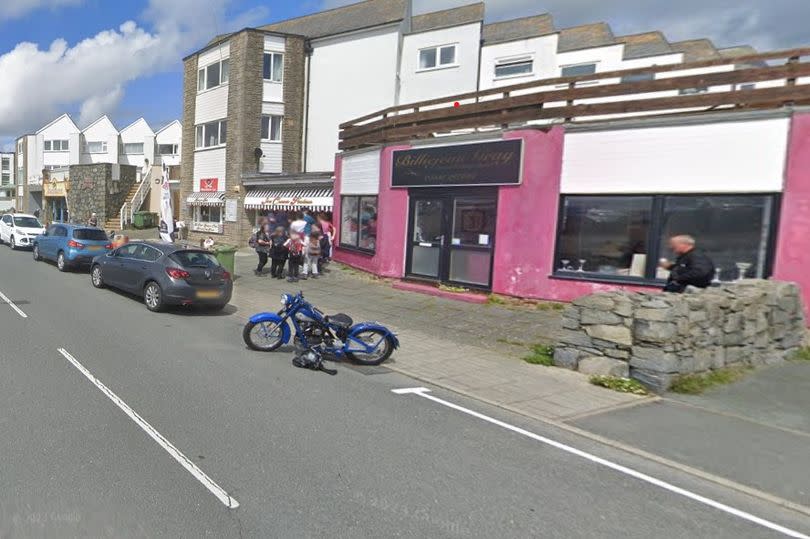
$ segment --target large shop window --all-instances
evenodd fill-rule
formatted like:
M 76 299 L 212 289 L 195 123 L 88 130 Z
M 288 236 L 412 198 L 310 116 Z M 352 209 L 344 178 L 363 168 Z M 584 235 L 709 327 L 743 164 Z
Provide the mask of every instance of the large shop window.
M 341 201 L 341 213 L 340 246 L 348 248 L 372 252 L 376 251 L 377 227 L 377 218 L 378 198 L 374 196 L 342 196 Z
M 650 281 L 666 279 L 667 272 L 657 267 L 659 258 L 675 258 L 668 248 L 668 239 L 674 235 L 687 234 L 695 237 L 698 245 L 714 262 L 717 268 L 716 281 L 731 281 L 744 276 L 750 278 L 767 278 L 770 273 L 770 262 L 775 222 L 776 195 L 658 195 L 654 196 L 563 196 L 555 265 L 555 275 L 569 278 Z
M 197 206 L 195 209 L 195 221 L 201 223 L 214 223 L 218 224 L 222 223 L 222 206 Z

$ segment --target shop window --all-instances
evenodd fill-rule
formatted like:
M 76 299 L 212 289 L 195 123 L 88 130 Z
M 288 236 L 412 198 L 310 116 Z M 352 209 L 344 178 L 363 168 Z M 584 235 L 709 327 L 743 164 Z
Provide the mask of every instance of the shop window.
M 342 196 L 341 201 L 341 214 L 340 243 L 341 247 L 353 248 L 371 252 L 376 251 L 378 198 L 374 196 Z
M 659 258 L 675 259 L 669 250 L 668 239 L 675 235 L 690 235 L 696 238 L 697 244 L 714 262 L 718 270 L 716 278 L 722 281 L 736 280 L 742 274 L 746 277 L 765 278 L 769 276 L 776 203 L 774 195 L 658 195 L 654 196 L 563 196 L 554 273 L 563 277 L 648 281 L 667 279 L 667 272 L 657 267 Z
M 195 221 L 201 223 L 214 223 L 218 224 L 222 223 L 222 207 L 218 206 L 195 206 Z
M 276 115 L 263 115 L 261 122 L 261 139 L 267 141 L 274 141 L 276 142 L 281 141 L 281 134 L 283 117 Z
M 506 78 L 524 75 L 531 75 L 533 72 L 533 59 L 529 57 L 527 58 L 521 58 L 496 61 L 495 70 L 495 78 Z
M 263 62 L 263 78 L 268 81 L 280 83 L 283 81 L 283 54 L 279 53 L 264 53 Z

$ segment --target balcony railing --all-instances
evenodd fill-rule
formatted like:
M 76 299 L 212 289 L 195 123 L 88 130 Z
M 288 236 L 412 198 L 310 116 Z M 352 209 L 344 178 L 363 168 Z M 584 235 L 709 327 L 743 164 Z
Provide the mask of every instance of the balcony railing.
M 810 105 L 810 47 L 762 54 L 607 72 L 584 76 L 546 79 L 391 107 L 340 125 L 340 149 L 349 150 L 371 145 L 404 141 L 466 130 L 500 128 L 529 123 L 546 124 L 601 121 L 636 116 L 645 117 L 736 110 L 774 109 L 792 105 Z M 632 75 L 635 82 L 621 82 Z M 640 76 L 649 79 L 637 81 Z

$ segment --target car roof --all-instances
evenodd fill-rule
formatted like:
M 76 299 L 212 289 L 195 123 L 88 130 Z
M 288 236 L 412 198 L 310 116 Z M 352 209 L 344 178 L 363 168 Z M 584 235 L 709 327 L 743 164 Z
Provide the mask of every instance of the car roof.
M 144 244 L 155 248 L 168 255 L 180 251 L 207 251 L 189 244 L 183 244 L 171 243 L 158 240 L 132 240 L 127 244 Z
M 37 219 L 35 215 L 30 214 L 10 213 L 7 215 L 11 215 L 13 217 L 27 217 Z

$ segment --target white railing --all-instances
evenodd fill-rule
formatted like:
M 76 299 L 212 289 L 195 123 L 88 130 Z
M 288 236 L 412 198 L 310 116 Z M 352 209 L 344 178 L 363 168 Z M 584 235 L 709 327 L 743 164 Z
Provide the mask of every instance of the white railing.
M 138 188 L 133 196 L 132 200 L 126 200 L 122 206 L 119 215 L 119 222 L 120 230 L 124 230 L 129 223 L 133 222 L 134 218 L 134 213 L 140 209 L 149 193 L 151 186 L 152 167 L 148 166 L 146 174 L 139 170 L 138 175 L 140 176 Z

